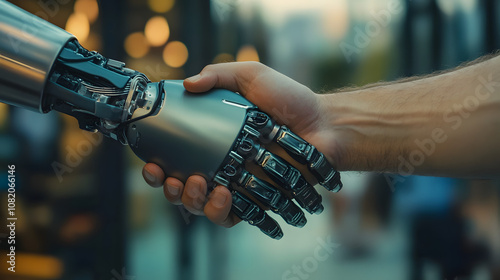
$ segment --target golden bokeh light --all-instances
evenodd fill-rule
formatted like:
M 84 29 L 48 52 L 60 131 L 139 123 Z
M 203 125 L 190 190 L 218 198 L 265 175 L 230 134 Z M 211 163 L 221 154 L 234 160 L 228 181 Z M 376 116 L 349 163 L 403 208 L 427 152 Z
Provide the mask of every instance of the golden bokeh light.
M 86 15 L 81 13 L 74 13 L 69 16 L 69 17 L 66 24 L 65 30 L 70 33 L 76 36 L 79 41 L 81 42 L 85 42 L 89 36 L 90 28 L 89 20 L 88 20 Z
M 145 35 L 147 39 L 151 46 L 161 46 L 165 44 L 169 38 L 170 32 L 168 23 L 164 17 L 160 16 L 157 16 L 150 18 L 146 24 L 145 29 Z
M 163 59 L 166 64 L 171 67 L 176 68 L 182 67 L 186 62 L 188 58 L 188 50 L 186 46 L 181 42 L 177 41 L 173 41 L 168 43 L 164 49 L 163 54 Z
M 323 10 L 323 28 L 325 33 L 332 38 L 339 40 L 343 38 L 347 33 L 349 29 L 350 22 L 348 4 L 347 0 L 339 0 L 332 2 L 332 8 Z
M 240 62 L 241 61 L 260 61 L 258 53 L 254 46 L 248 45 L 244 45 L 246 46 L 242 46 L 239 50 L 236 57 L 236 61 Z
M 3 127 L 7 122 L 9 114 L 9 106 L 7 104 L 1 103 L 0 104 L 0 127 Z
M 17 264 L 15 268 L 16 278 L 27 279 L 60 279 L 63 273 L 64 269 L 64 264 L 61 259 L 46 255 L 35 254 L 25 253 L 16 253 L 16 264 Z M 7 270 L 8 263 L 7 260 L 7 256 L 0 256 L 0 269 L 4 269 Z
M 91 51 L 95 51 L 100 52 L 101 50 L 101 39 L 99 35 L 95 32 L 90 32 L 88 37 L 87 38 L 84 42 L 80 42 L 82 43 L 82 46 Z
M 220 53 L 222 54 L 218 54 L 213 60 L 213 63 L 217 63 L 234 62 L 235 60 L 235 59 L 233 55 L 226 53 Z
M 150 47 L 146 39 L 146 38 L 142 32 L 135 32 L 127 36 L 124 43 L 124 47 L 127 53 L 130 57 L 137 58 L 141 58 L 145 56 L 149 51 Z
M 96 0 L 78 0 L 75 2 L 74 9 L 75 13 L 81 13 L 87 16 L 88 20 L 90 23 L 94 23 L 97 19 L 99 14 L 99 8 L 98 4 Z
M 171 10 L 175 3 L 175 0 L 148 0 L 148 4 L 151 10 L 158 13 L 163 13 L 167 12 Z

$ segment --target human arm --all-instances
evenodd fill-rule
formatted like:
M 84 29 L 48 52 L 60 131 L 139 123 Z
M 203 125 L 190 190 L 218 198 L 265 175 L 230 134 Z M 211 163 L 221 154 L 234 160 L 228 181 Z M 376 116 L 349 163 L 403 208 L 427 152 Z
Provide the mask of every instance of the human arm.
M 457 177 L 495 177 L 500 173 L 500 108 L 500 56 L 488 60 L 442 74 L 338 93 L 324 95 L 320 97 L 325 105 L 322 115 L 324 117 L 326 138 L 336 142 L 340 148 L 334 153 L 329 154 L 339 170 L 384 171 L 406 175 L 427 175 Z
M 188 91 L 201 92 L 217 87 L 239 92 L 264 111 L 288 126 L 299 135 L 319 149 L 338 170 L 384 171 L 393 173 L 469 177 L 485 177 L 496 176 L 500 170 L 500 95 L 499 57 L 443 74 L 323 95 L 316 94 L 306 87 L 259 63 L 231 63 L 208 66 L 197 76 L 186 80 L 184 84 Z M 206 203 L 206 181 L 198 176 L 191 176 L 185 184 L 173 178 L 168 178 L 163 187 L 168 200 L 177 204 L 183 203 L 187 209 L 196 214 L 204 214 L 215 223 L 230 227 L 239 221 L 230 214 L 230 192 L 225 187 L 217 187 Z M 157 166 L 149 164 L 144 167 L 152 174 L 145 179 L 152 185 L 161 185 L 166 178 Z M 214 197 L 220 198 L 222 202 L 217 208 Z M 176 190 L 175 194 L 169 191 L 167 185 Z

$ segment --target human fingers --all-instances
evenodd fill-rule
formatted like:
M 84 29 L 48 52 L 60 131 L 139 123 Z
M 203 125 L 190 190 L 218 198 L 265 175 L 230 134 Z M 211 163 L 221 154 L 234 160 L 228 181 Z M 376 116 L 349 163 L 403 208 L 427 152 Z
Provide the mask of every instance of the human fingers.
M 197 175 L 194 175 L 189 177 L 184 186 L 184 191 L 182 192 L 181 201 L 184 205 L 187 210 L 196 215 L 204 215 L 203 209 L 205 205 L 206 201 L 207 187 L 207 183 L 205 179 L 201 176 Z
M 231 192 L 227 188 L 223 186 L 217 186 L 210 194 L 209 199 L 204 208 L 204 212 L 208 219 L 214 223 L 226 227 L 231 227 L 240 222 L 242 220 L 237 217 L 231 212 L 232 198 Z
M 142 174 L 144 179 L 150 186 L 155 187 L 160 187 L 164 181 L 165 179 L 165 175 L 163 171 L 158 165 L 152 163 L 148 163 L 143 167 Z
M 204 68 L 199 74 L 184 80 L 184 87 L 191 92 L 204 92 L 214 88 L 224 88 L 233 91 L 243 93 L 247 92 L 253 80 L 264 71 L 266 71 L 267 67 L 261 63 L 253 62 L 241 62 L 239 63 L 226 63 L 209 65 Z
M 181 197 L 183 193 L 184 189 L 184 184 L 179 180 L 175 178 L 171 177 L 170 177 L 165 180 L 163 189 L 166 199 L 175 205 L 180 205 L 182 204 Z

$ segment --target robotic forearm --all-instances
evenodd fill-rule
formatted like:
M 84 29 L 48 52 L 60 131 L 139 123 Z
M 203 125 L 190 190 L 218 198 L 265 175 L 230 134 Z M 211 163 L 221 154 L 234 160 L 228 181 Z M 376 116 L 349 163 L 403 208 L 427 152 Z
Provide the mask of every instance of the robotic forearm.
M 124 63 L 106 58 L 96 52 L 89 51 L 82 47 L 72 35 L 4 1 L 0 0 L 0 102 L 44 113 L 54 110 L 76 117 L 81 129 L 100 132 L 130 147 L 143 161 L 157 163 L 168 176 L 172 176 L 184 181 L 192 174 L 203 175 L 212 185 L 221 184 L 233 190 L 233 213 L 257 227 L 272 238 L 280 238 L 283 234 L 278 224 L 254 201 L 258 201 L 283 217 L 287 223 L 300 227 L 307 223 L 304 214 L 291 199 L 295 200 L 302 208 L 311 213 L 322 213 L 321 197 L 296 168 L 283 159 L 265 149 L 265 143 L 276 142 L 298 162 L 305 165 L 324 187 L 332 191 L 338 191 L 341 187 L 340 177 L 319 151 L 285 127 L 275 124 L 273 120 L 242 96 L 226 90 L 216 89 L 203 94 L 191 94 L 185 91 L 181 81 L 162 81 L 154 84 L 143 74 L 125 67 Z M 269 183 L 258 178 L 245 170 L 245 162 L 254 162 L 278 185 L 282 186 L 290 195 L 286 195 Z M 246 189 L 246 194 L 234 190 L 234 185 Z

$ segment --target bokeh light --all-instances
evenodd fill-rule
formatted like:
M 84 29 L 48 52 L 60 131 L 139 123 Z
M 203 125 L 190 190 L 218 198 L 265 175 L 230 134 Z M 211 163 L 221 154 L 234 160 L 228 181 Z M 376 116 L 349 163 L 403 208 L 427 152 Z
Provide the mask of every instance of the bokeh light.
M 94 23 L 97 19 L 99 14 L 99 8 L 98 4 L 96 0 L 78 0 L 75 2 L 74 9 L 75 13 L 81 13 L 87 16 L 88 20 L 90 23 Z
M 235 59 L 233 55 L 226 53 L 220 53 L 222 54 L 218 54 L 213 60 L 213 63 L 217 63 L 234 62 L 235 60 Z
M 176 68 L 182 67 L 186 62 L 188 58 L 188 52 L 187 47 L 181 42 L 177 41 L 173 41 L 168 43 L 164 49 L 163 54 L 163 59 L 166 64 L 171 67 Z
M 150 47 L 146 39 L 146 38 L 142 32 L 135 32 L 127 36 L 124 43 L 124 47 L 127 53 L 130 57 L 137 58 L 141 58 L 145 56 L 149 51 Z
M 9 109 L 8 105 L 4 103 L 0 103 L 0 127 L 2 127 L 6 124 L 9 114 Z
M 89 35 L 90 30 L 90 26 L 89 21 L 86 15 L 81 13 L 74 13 L 69 16 L 69 17 L 66 24 L 65 30 L 70 33 L 76 36 L 80 42 L 85 42 L 87 39 Z
M 335 39 L 342 39 L 346 34 L 349 28 L 349 13 L 347 0 L 340 0 L 332 2 L 334 6 L 323 12 L 323 26 L 325 34 Z
M 15 272 L 17 276 L 14 278 L 27 279 L 60 279 L 63 273 L 64 267 L 63 261 L 58 258 L 46 255 L 26 253 L 20 253 L 16 255 L 16 265 L 17 263 Z M 2 263 L 4 262 L 4 258 L 2 258 Z M 5 266 L 1 267 L 4 268 Z
M 158 13 L 163 13 L 167 12 L 171 10 L 175 3 L 175 0 L 148 0 L 148 4 L 151 10 Z
M 89 50 L 94 51 L 100 52 L 101 50 L 101 43 L 102 45 L 101 37 L 95 32 L 90 32 L 88 37 L 87 38 L 84 42 L 81 42 L 82 46 Z
M 478 0 L 458 0 L 454 1 L 444 0 L 437 0 L 437 4 L 441 11 L 448 16 L 452 16 L 455 13 L 460 10 L 462 10 L 466 12 L 470 12 L 475 9 L 478 4 Z
M 462 1 L 458 1 L 458 5 L 462 8 L 462 10 L 466 12 L 470 12 L 474 10 L 477 6 L 478 4 L 478 0 L 460 0 Z
M 146 24 L 145 29 L 145 35 L 147 39 L 151 46 L 160 46 L 164 45 L 167 41 L 170 35 L 170 31 L 168 23 L 164 17 L 160 16 L 156 16 L 151 18 L 150 18 Z
M 437 4 L 441 11 L 445 14 L 449 16 L 451 16 L 455 12 L 457 4 L 453 1 L 445 0 L 437 0 Z
M 244 45 L 246 46 L 242 46 L 239 50 L 236 57 L 236 61 L 260 61 L 258 53 L 254 46 L 248 45 Z

